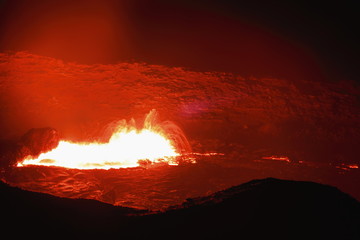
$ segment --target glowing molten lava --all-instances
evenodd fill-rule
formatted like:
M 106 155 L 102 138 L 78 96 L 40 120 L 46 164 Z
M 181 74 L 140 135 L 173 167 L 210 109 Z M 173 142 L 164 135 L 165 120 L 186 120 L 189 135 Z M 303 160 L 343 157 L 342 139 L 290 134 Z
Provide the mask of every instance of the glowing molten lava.
M 40 154 L 36 159 L 29 156 L 17 166 L 33 165 L 58 166 L 69 168 L 86 169 L 92 169 L 96 168 L 101 169 L 133 167 L 139 166 L 140 161 L 147 163 L 165 162 L 169 164 L 177 164 L 176 157 L 180 155 L 175 147 L 180 144 L 176 142 L 176 139 L 184 139 L 183 135 L 180 137 L 174 137 L 174 132 L 179 132 L 179 128 L 168 122 L 159 124 L 155 124 L 155 120 L 157 116 L 155 111 L 151 111 L 147 116 L 144 123 L 144 127 L 140 130 L 136 129 L 134 121 L 132 119 L 132 126 L 123 122 L 119 123 L 111 137 L 107 143 L 77 143 L 65 141 L 60 141 L 58 146 L 54 149 L 48 152 Z M 169 133 L 165 132 L 171 128 L 176 130 Z

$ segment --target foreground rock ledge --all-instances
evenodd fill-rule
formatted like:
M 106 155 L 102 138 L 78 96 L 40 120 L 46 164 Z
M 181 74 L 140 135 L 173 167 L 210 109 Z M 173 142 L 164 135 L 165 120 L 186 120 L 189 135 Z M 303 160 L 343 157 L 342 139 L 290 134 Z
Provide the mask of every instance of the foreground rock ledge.
M 14 237 L 25 232 L 29 235 L 44 238 L 55 236 L 75 238 L 82 237 L 111 237 L 145 239 L 151 238 L 164 239 L 229 239 L 240 238 L 263 239 L 267 238 L 288 239 L 360 239 L 360 204 L 357 200 L 333 187 L 310 182 L 291 181 L 269 178 L 260 180 L 255 180 L 203 197 L 188 199 L 181 205 L 172 207 L 163 212 L 154 212 L 114 206 L 93 200 L 60 198 L 45 194 L 25 191 L 0 182 L 2 220 L 1 228 L 2 234 L 9 234 Z

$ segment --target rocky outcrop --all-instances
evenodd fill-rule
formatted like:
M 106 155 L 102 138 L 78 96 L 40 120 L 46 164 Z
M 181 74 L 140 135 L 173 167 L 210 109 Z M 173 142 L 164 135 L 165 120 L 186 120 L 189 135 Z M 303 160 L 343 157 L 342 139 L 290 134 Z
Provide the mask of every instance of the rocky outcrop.
M 0 167 L 3 168 L 11 167 L 15 165 L 26 157 L 28 156 L 35 157 L 39 156 L 42 153 L 47 152 L 57 147 L 59 143 L 60 139 L 60 135 L 58 131 L 52 128 L 34 128 L 25 133 L 18 141 L 4 141 L 0 143 Z
M 57 130 L 52 128 L 35 128 L 30 130 L 22 136 L 21 140 L 20 140 L 19 144 L 28 149 L 30 154 L 31 155 L 35 157 L 42 153 L 47 152 L 57 147 L 59 143 L 60 139 L 60 136 Z

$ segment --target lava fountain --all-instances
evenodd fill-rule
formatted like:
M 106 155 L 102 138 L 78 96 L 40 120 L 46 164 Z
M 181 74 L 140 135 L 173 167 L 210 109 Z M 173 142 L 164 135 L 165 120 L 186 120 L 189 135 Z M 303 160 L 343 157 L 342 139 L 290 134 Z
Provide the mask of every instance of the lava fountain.
M 104 143 L 98 142 L 83 142 L 79 143 L 61 140 L 57 147 L 36 157 L 28 156 L 17 164 L 18 167 L 29 165 L 55 166 L 80 169 L 102 169 L 119 168 L 136 167 L 142 164 L 165 163 L 172 165 L 177 165 L 182 154 L 190 150 L 189 144 L 184 134 L 177 125 L 169 121 L 160 122 L 156 111 L 152 110 L 146 116 L 142 128 L 138 130 L 134 119 L 128 122 L 125 120 L 118 121 L 109 125 L 106 132 L 112 132 L 108 141 Z

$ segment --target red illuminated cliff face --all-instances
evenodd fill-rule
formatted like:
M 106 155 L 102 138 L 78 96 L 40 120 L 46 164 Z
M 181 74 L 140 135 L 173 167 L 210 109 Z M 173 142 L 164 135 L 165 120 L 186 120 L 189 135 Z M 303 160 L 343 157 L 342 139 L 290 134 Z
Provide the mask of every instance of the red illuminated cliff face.
M 243 78 L 232 74 L 213 72 L 195 72 L 184 69 L 136 63 L 124 63 L 109 65 L 82 65 L 24 53 L 1 54 L 1 115 L 2 139 L 19 136 L 31 128 L 49 126 L 59 130 L 65 139 L 74 140 L 86 140 L 98 138 L 108 123 L 118 120 L 135 118 L 139 120 L 152 109 L 157 109 L 163 119 L 168 119 L 178 123 L 190 140 L 196 140 L 201 145 L 214 139 L 226 144 L 234 143 L 262 148 L 271 147 L 304 152 L 308 151 L 321 152 L 321 154 L 334 153 L 326 155 L 334 160 L 338 157 L 351 161 L 359 134 L 358 87 L 349 82 L 327 83 L 311 82 L 306 80 L 291 82 L 286 80 L 272 79 Z M 318 160 L 322 158 L 313 157 Z
M 359 166 L 357 160 L 359 140 L 359 88 L 351 82 L 323 83 L 304 80 L 294 81 L 277 79 L 245 78 L 233 74 L 218 72 L 197 72 L 186 69 L 141 63 L 124 63 L 104 65 L 89 65 L 69 63 L 56 59 L 20 52 L 0 55 L 1 115 L 2 140 L 18 138 L 30 129 L 41 127 L 52 127 L 60 132 L 62 140 L 79 142 L 101 140 L 108 124 L 123 119 L 142 120 L 144 115 L 152 109 L 157 109 L 162 118 L 176 122 L 188 138 L 194 153 L 207 153 L 212 152 L 224 154 L 207 157 L 198 155 L 197 164 L 174 168 L 167 166 L 151 169 L 78 171 L 69 169 L 32 167 L 13 169 L 1 177 L 13 184 L 31 190 L 51 193 L 58 196 L 91 198 L 115 204 L 128 206 L 158 208 L 181 202 L 188 197 L 198 196 L 255 178 L 272 176 L 276 177 L 317 181 L 338 186 L 348 192 L 358 194 L 350 183 L 357 179 L 358 168 L 351 168 L 346 166 Z

